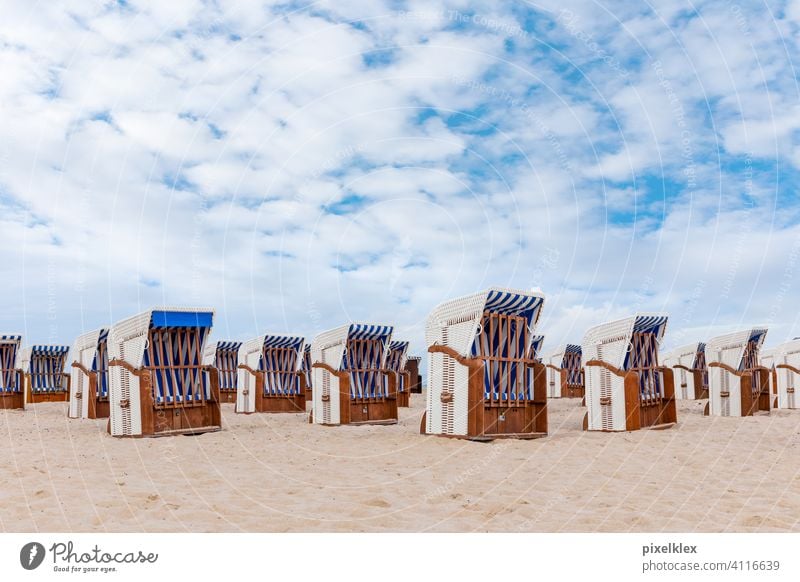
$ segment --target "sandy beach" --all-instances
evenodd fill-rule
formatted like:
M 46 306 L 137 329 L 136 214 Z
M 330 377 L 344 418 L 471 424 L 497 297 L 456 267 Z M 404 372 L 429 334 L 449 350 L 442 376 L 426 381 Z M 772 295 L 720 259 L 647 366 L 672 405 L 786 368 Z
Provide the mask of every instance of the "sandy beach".
M 607 434 L 580 431 L 584 410 L 576 399 L 549 401 L 550 436 L 539 440 L 478 443 L 418 435 L 424 397 L 413 394 L 411 409 L 403 409 L 397 426 L 325 427 L 306 424 L 303 415 L 235 415 L 231 405 L 224 405 L 224 431 L 197 436 L 148 439 L 114 439 L 105 434 L 106 420 L 68 420 L 65 404 L 39 404 L 22 411 L 0 411 L 4 447 L 0 456 L 0 528 L 4 531 L 212 532 L 423 531 L 472 532 L 629 532 L 668 531 L 717 532 L 800 531 L 800 413 L 777 410 L 770 415 L 745 418 L 702 417 L 703 401 L 679 401 L 679 425 L 671 430 Z

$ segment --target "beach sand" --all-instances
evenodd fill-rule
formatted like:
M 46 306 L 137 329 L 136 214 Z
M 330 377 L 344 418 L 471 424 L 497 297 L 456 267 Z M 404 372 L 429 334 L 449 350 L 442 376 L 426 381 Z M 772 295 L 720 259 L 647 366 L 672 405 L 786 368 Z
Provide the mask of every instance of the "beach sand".
M 0 436 L 5 444 L 0 453 L 0 529 L 7 532 L 57 531 L 162 532 L 403 531 L 594 532 L 688 531 L 711 532 L 800 531 L 800 411 L 773 411 L 772 415 L 746 418 L 703 418 L 703 401 L 679 401 L 679 426 L 669 430 L 628 433 L 584 433 L 580 429 L 585 409 L 575 399 L 549 401 L 550 436 L 534 441 L 498 440 L 488 444 L 418 435 L 424 398 L 413 394 L 411 409 L 401 409 L 401 422 L 395 426 L 325 427 L 307 424 L 303 415 L 234 414 L 231 404 L 223 407 L 224 431 L 197 436 L 148 439 L 115 439 L 105 434 L 106 420 L 68 420 L 65 404 L 38 404 L 25 411 L 0 411 Z

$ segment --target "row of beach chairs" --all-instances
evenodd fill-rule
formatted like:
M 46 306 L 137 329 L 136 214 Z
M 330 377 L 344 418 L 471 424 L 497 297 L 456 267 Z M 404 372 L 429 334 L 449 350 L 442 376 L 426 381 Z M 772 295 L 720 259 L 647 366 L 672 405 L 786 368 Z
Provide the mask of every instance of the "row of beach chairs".
M 29 403 L 69 400 L 70 418 L 109 418 L 108 432 L 115 437 L 157 436 L 206 432 L 221 429 L 221 404 L 233 404 L 237 413 L 307 413 L 312 424 L 396 424 L 400 407 L 409 406 L 411 393 L 421 392 L 420 358 L 408 356 L 409 343 L 394 338 L 392 325 L 352 323 L 321 333 L 309 345 L 302 336 L 265 334 L 246 342 L 209 340 L 214 316 L 213 309 L 156 308 L 77 338 L 73 346 L 34 346 L 23 349 L 21 335 L 0 335 L 0 408 L 23 408 Z M 773 407 L 798 408 L 793 384 L 800 375 L 800 340 L 793 340 L 760 354 L 767 328 L 755 328 L 684 346 L 662 357 L 658 354 L 669 316 L 663 313 L 641 313 L 589 329 L 581 344 L 569 344 L 542 355 L 544 336 L 535 333 L 545 300 L 541 292 L 492 288 L 438 305 L 428 317 L 425 333 L 429 359 L 426 404 L 420 427 L 420 433 L 481 440 L 499 438 L 534 438 L 547 435 L 547 401 L 552 398 L 576 398 L 586 406 L 584 430 L 619 431 L 669 427 L 677 423 L 676 400 L 708 398 L 705 414 L 721 416 L 746 416 L 769 412 Z

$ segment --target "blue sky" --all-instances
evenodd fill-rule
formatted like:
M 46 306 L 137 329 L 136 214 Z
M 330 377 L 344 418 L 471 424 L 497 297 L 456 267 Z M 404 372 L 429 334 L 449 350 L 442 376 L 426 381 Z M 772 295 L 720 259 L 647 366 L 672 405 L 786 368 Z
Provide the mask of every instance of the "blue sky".
M 547 346 L 579 341 L 588 326 L 638 310 L 670 312 L 667 344 L 687 342 L 755 323 L 770 325 L 767 345 L 799 335 L 800 207 L 797 192 L 800 151 L 800 92 L 797 79 L 800 2 L 508 2 L 347 0 L 336 2 L 128 2 L 3 3 L 0 25 L 0 258 L 5 266 L 0 327 L 34 342 L 70 342 L 80 333 L 158 304 L 207 305 L 217 308 L 217 338 L 244 339 L 266 331 L 316 334 L 350 319 L 390 323 L 421 352 L 425 317 L 438 302 L 490 286 L 541 287 L 547 297 L 540 329 Z

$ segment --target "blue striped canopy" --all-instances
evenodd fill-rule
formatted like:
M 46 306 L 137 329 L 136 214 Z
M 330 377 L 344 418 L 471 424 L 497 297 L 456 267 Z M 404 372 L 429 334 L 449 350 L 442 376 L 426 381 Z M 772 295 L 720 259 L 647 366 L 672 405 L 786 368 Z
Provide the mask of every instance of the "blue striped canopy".
M 633 333 L 654 333 L 659 336 L 663 331 L 661 328 L 666 325 L 668 318 L 666 315 L 660 315 L 656 316 L 638 316 L 634 324 Z
M 23 336 L 19 335 L 0 335 L 0 341 L 7 342 L 20 342 Z
M 568 344 L 566 345 L 565 354 L 568 353 L 582 354 L 582 347 L 581 345 L 573 344 Z
M 389 350 L 403 350 L 407 348 L 410 342 L 401 340 L 392 340 L 389 344 Z
M 359 339 L 379 339 L 385 341 L 389 339 L 393 331 L 393 326 L 362 324 L 354 324 L 350 324 L 350 328 L 348 334 L 348 340 Z
M 212 326 L 213 316 L 213 312 L 209 311 L 174 311 L 154 310 L 151 315 L 150 328 L 173 328 L 188 327 L 207 328 Z
M 543 298 L 539 296 L 533 296 L 504 291 L 494 290 L 489 290 L 485 306 L 486 311 L 510 315 L 526 315 L 529 319 L 529 323 L 536 311 L 543 304 Z
M 268 348 L 289 348 L 299 350 L 304 341 L 305 338 L 301 336 L 266 335 L 264 340 L 263 347 Z
M 31 349 L 31 357 L 40 356 L 51 355 L 65 355 L 69 350 L 69 346 L 34 345 Z
M 216 345 L 216 351 L 238 351 L 241 346 L 243 342 L 229 341 L 218 341 Z
M 531 350 L 536 357 L 540 357 L 540 352 L 545 336 L 543 335 L 533 335 L 531 342 Z

